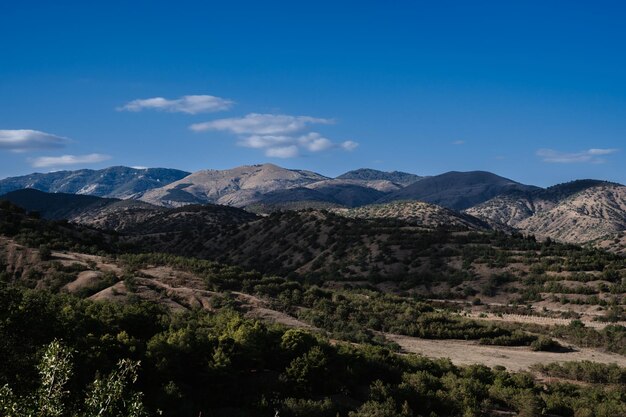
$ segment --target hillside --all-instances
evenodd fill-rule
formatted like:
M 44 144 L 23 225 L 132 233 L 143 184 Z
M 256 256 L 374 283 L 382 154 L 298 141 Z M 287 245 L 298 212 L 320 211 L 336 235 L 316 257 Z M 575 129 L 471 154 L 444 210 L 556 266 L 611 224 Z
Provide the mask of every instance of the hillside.
M 269 192 L 259 197 L 257 201 L 246 206 L 246 210 L 257 213 L 271 213 L 276 211 L 312 209 L 324 209 L 328 208 L 341 207 L 342 205 L 337 199 L 332 196 L 307 187 L 297 187 L 284 190 L 277 190 Z
M 618 185 L 600 185 L 589 188 L 563 200 L 548 210 L 541 211 L 517 224 L 517 227 L 527 233 L 531 233 L 541 237 L 548 237 L 561 241 L 575 243 L 583 243 L 599 239 L 603 237 L 613 235 L 626 230 L 626 187 Z
M 624 221 L 626 204 L 623 191 L 625 187 L 618 184 L 593 180 L 579 180 L 525 193 L 515 192 L 497 197 L 464 211 L 489 223 L 493 226 L 506 225 L 527 233 L 573 243 L 582 243 L 596 240 L 605 236 L 621 232 L 626 229 Z
M 147 203 L 135 200 L 123 200 L 84 195 L 60 193 L 47 193 L 33 189 L 23 189 L 0 196 L 0 200 L 9 201 L 17 206 L 30 213 L 36 213 L 43 218 L 53 220 L 64 220 L 106 230 L 119 230 L 127 224 L 132 224 L 142 221 L 165 210 Z
M 379 180 L 386 181 L 397 184 L 403 187 L 425 178 L 417 175 L 399 171 L 386 172 L 367 168 L 362 168 L 355 170 L 349 171 L 337 177 L 337 179 L 348 180 L 371 181 L 375 181 Z
M 465 213 L 473 218 L 467 224 L 460 213 L 434 211 L 426 206 L 415 205 L 411 208 L 396 206 L 384 212 L 377 208 L 378 214 L 389 219 L 396 211 L 399 219 L 407 219 L 406 210 L 422 210 L 421 214 L 413 214 L 412 221 L 429 225 L 466 226 L 484 228 L 485 224 L 475 223 L 478 218 L 491 228 L 508 232 L 517 231 L 578 243 L 595 241 L 602 247 L 610 247 L 613 252 L 622 252 L 613 235 L 622 233 L 622 204 L 611 202 L 610 198 L 621 199 L 621 193 L 610 196 L 603 194 L 597 196 L 608 209 L 597 215 L 596 202 L 589 198 L 577 202 L 575 209 L 558 206 L 569 198 L 596 187 L 620 185 L 592 179 L 574 181 L 545 188 L 524 185 L 488 172 L 451 172 L 431 177 L 420 177 L 412 174 L 362 169 L 348 172 L 336 178 L 329 178 L 310 171 L 287 169 L 271 164 L 263 164 L 223 170 L 199 171 L 169 183 L 173 179 L 187 173 L 181 171 L 114 167 L 98 171 L 83 170 L 40 174 L 0 181 L 5 186 L 25 186 L 29 189 L 70 189 L 67 193 L 56 192 L 52 197 L 26 192 L 9 195 L 10 199 L 29 211 L 36 211 L 46 218 L 68 220 L 104 229 L 121 230 L 141 222 L 170 208 L 188 205 L 214 204 L 245 208 L 251 212 L 262 214 L 288 210 L 356 208 L 399 201 L 418 201 Z M 120 195 L 129 201 L 101 201 L 90 197 L 103 193 Z M 168 184 L 157 188 L 162 181 Z
M 536 362 L 547 370 L 552 362 L 593 359 L 595 367 L 624 363 L 623 290 L 621 282 L 626 273 L 625 259 L 603 252 L 487 231 L 428 229 L 398 218 L 347 218 L 320 211 L 283 212 L 259 218 L 238 208 L 208 205 L 167 209 L 114 235 L 64 222 L 38 220 L 5 201 L 0 202 L 0 253 L 3 317 L 0 329 L 5 357 L 11 358 L 0 374 L 13 383 L 31 367 L 42 346 L 57 337 L 81 348 L 75 372 L 90 375 L 104 365 L 114 366 L 118 356 L 140 358 L 149 381 L 141 382 L 152 407 L 168 410 L 164 416 L 192 415 L 180 408 L 193 402 L 195 409 L 218 410 L 240 404 L 214 392 L 223 386 L 260 397 L 259 386 L 274 393 L 286 391 L 280 410 L 291 410 L 290 385 L 304 386 L 310 378 L 298 379 L 302 369 L 321 363 L 313 375 L 343 372 L 338 369 L 354 369 L 357 358 L 368 358 L 366 370 L 383 360 L 396 364 L 406 360 L 421 377 L 436 364 L 444 368 L 433 373 L 447 382 L 456 366 L 470 366 L 458 372 L 473 381 L 475 372 L 506 374 L 499 368 L 491 372 L 488 367 L 505 366 L 512 371 L 529 371 Z M 324 393 L 331 392 L 335 407 L 357 407 L 368 398 L 369 383 L 350 374 L 340 388 L 314 383 Z M 208 394 L 194 390 L 189 378 L 206 379 L 212 388 Z M 186 395 L 185 403 L 168 398 L 174 386 Z M 453 363 L 412 356 L 408 353 L 450 358 Z M 589 394 L 593 404 L 605 404 L 595 392 Z M 268 343 L 275 343 L 277 351 L 266 357 Z M 536 383 L 524 373 L 523 387 Z M 298 352 L 285 360 L 285 352 L 294 349 Z M 580 399 L 590 388 L 586 387 L 575 395 Z M 505 409 L 520 410 L 517 401 Z M 616 382 L 620 374 L 602 379 Z M 328 343 L 313 349 L 310 343 Z M 612 320 L 613 325 L 593 319 Z M 379 380 L 379 369 L 371 372 Z
M 515 227 L 523 220 L 537 213 L 551 209 L 562 200 L 582 191 L 600 185 L 608 185 L 613 184 L 597 180 L 577 180 L 566 183 L 556 185 L 543 189 L 536 189 L 529 192 L 517 191 L 510 192 L 494 197 L 494 198 L 465 210 L 466 213 L 477 217 L 494 224 L 501 224 Z
M 48 193 L 33 189 L 23 189 L 0 195 L 0 200 L 7 200 L 29 212 L 33 212 L 38 214 L 43 218 L 56 220 L 63 219 L 71 220 L 75 216 L 88 211 L 96 211 L 116 202 L 120 200 L 114 199 L 102 198 L 94 196 L 62 193 Z
M 34 173 L 29 175 L 17 177 L 11 177 L 0 180 L 0 195 L 20 189 L 29 188 L 51 193 L 63 193 L 87 195 L 114 198 L 136 198 L 146 191 L 151 189 L 160 187 L 183 178 L 190 173 L 174 169 L 154 168 L 139 169 L 119 166 L 98 170 L 92 170 L 86 169 L 74 171 L 60 171 L 48 173 Z
M 331 179 L 326 179 L 308 184 L 303 187 L 296 187 L 272 191 L 259 196 L 257 201 L 246 207 L 252 210 L 267 212 L 290 209 L 346 207 L 356 207 L 373 203 L 393 191 L 400 189 L 399 185 L 386 180 Z
M 384 219 L 399 219 L 411 224 L 417 225 L 428 228 L 445 228 L 458 229 L 481 230 L 489 229 L 488 224 L 483 221 L 469 215 L 456 212 L 446 208 L 422 202 L 409 201 L 403 202 L 399 201 L 385 204 L 376 204 L 350 209 L 336 209 L 334 212 L 345 217 L 371 219 L 379 218 Z
M 262 165 L 244 166 L 226 170 L 208 170 L 196 172 L 178 181 L 172 183 L 164 187 L 146 192 L 141 198 L 144 201 L 154 204 L 170 207 L 177 207 L 185 204 L 200 203 L 211 203 L 243 207 L 258 201 L 263 194 L 273 191 L 302 186 L 327 178 L 309 171 L 285 169 L 272 164 L 264 164 Z
M 486 201 L 496 196 L 516 191 L 530 191 L 539 188 L 522 184 L 485 171 L 458 172 L 455 171 L 423 179 L 382 198 L 379 202 L 386 202 L 402 200 L 416 200 L 438 205 L 455 210 L 463 210 Z

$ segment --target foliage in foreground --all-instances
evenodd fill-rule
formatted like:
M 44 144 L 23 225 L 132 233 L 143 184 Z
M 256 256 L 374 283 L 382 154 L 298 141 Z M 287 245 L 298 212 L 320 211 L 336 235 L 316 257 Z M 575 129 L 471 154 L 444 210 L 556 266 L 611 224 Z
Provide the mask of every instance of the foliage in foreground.
M 3 388 L 4 404 L 24 404 L 20 399 L 40 398 L 42 386 L 38 363 L 50 363 L 49 344 L 59 338 L 74 352 L 71 357 L 57 349 L 59 379 L 68 381 L 52 391 L 60 393 L 61 400 L 52 403 L 63 407 L 61 412 L 31 414 L 57 416 L 90 415 L 110 392 L 124 392 L 125 409 L 110 415 L 140 415 L 142 409 L 127 406 L 140 398 L 130 392 L 127 384 L 121 391 L 113 381 L 125 380 L 128 384 L 136 379 L 133 388 L 144 393 L 143 402 L 150 415 L 161 409 L 165 416 L 245 416 L 274 416 L 277 410 L 281 417 L 330 416 L 368 417 L 423 416 L 484 416 L 496 410 L 511 411 L 527 416 L 554 414 L 564 416 L 626 416 L 626 391 L 624 386 L 598 385 L 587 387 L 565 384 L 538 385 L 528 373 L 515 374 L 482 366 L 456 367 L 447 360 L 432 360 L 412 355 L 400 356 L 384 348 L 330 342 L 303 330 L 289 330 L 246 319 L 233 312 L 193 311 L 172 315 L 153 305 L 140 303 L 125 305 L 92 302 L 72 297 L 6 287 L 0 289 L 0 385 L 10 384 L 11 390 Z M 125 373 L 118 365 L 124 357 L 143 365 Z M 66 371 L 70 359 L 74 365 L 70 374 Z M 93 383 L 94 374 L 110 376 L 98 377 L 99 383 Z
M 105 377 L 96 377 L 87 390 L 86 397 L 82 403 L 70 404 L 67 399 L 69 393 L 66 386 L 73 372 L 72 367 L 72 351 L 56 340 L 46 346 L 38 369 L 40 376 L 40 386 L 33 392 L 20 397 L 16 396 L 9 385 L 0 386 L 0 415 L 8 417 L 29 417 L 33 416 L 48 417 L 74 416 L 79 417 L 141 417 L 146 415 L 142 401 L 142 394 L 130 391 L 128 386 L 136 381 L 139 362 L 127 360 L 120 360 L 115 370 Z

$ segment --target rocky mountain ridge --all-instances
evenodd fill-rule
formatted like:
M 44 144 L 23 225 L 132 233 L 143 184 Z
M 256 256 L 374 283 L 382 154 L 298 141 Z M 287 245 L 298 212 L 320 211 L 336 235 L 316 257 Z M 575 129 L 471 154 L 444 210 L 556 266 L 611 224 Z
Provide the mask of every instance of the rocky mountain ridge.
M 133 168 L 120 166 L 97 170 L 84 169 L 73 171 L 59 171 L 47 173 L 35 173 L 18 177 L 11 177 L 0 180 L 0 195 L 21 189 L 29 188 L 51 193 L 65 193 L 124 199 L 140 197 L 145 191 L 163 186 L 183 178 L 189 174 L 189 172 L 174 169 L 158 168 Z
M 66 195 L 43 199 L 39 204 L 30 202 L 30 208 L 48 218 L 62 218 L 103 228 L 116 230 L 164 213 L 164 209 L 195 205 L 215 204 L 243 208 L 255 213 L 264 214 L 280 211 L 312 208 L 331 210 L 343 215 L 370 218 L 396 218 L 411 221 L 429 227 L 447 225 L 452 227 L 485 228 L 519 232 L 574 243 L 601 242 L 607 247 L 622 247 L 616 242 L 626 230 L 624 185 L 597 180 L 579 180 L 544 188 L 527 185 L 484 171 L 460 172 L 454 171 L 430 177 L 424 177 L 396 171 L 386 172 L 369 169 L 358 169 L 332 178 L 310 171 L 284 168 L 271 164 L 260 164 L 224 170 L 205 170 L 186 175 L 185 171 L 115 167 L 97 171 L 84 170 L 37 174 L 0 180 L 0 191 L 17 187 L 48 190 L 58 194 L 67 189 Z M 90 199 L 67 199 L 72 194 L 83 197 L 120 195 L 124 200 L 101 201 Z M 10 198 L 19 205 L 20 199 L 37 200 L 37 194 L 18 194 Z
M 529 234 L 544 238 L 548 237 L 570 243 L 585 243 L 606 237 L 626 230 L 626 187 L 619 184 L 594 180 L 579 180 L 529 192 L 514 192 L 502 195 L 465 210 L 466 213 L 488 222 L 492 227 L 509 226 Z

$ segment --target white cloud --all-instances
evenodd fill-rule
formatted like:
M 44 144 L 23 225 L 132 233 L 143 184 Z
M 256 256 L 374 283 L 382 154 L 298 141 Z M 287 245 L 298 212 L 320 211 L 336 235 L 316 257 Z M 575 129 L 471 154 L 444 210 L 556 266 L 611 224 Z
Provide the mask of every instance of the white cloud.
M 154 110 L 170 112 L 178 112 L 192 114 L 204 113 L 222 111 L 230 109 L 234 103 L 233 101 L 226 99 L 209 95 L 189 95 L 174 99 L 168 99 L 161 97 L 134 100 L 116 109 L 119 111 L 125 111 L 138 112 L 144 110 Z
M 296 145 L 289 145 L 291 146 L 277 147 L 272 147 L 265 150 L 265 155 L 269 157 L 282 158 L 290 158 L 298 156 L 299 150 Z
M 589 149 L 587 152 L 592 155 L 607 155 L 612 154 L 618 152 L 618 149 L 597 149 L 591 148 L 593 149 Z
M 359 145 L 358 143 L 350 140 L 349 140 L 341 143 L 341 147 L 345 150 L 348 151 L 352 151 L 356 149 Z
M 208 131 L 225 131 L 237 136 L 237 146 L 264 150 L 267 157 L 288 158 L 299 156 L 302 151 L 316 153 L 332 149 L 342 149 L 348 151 L 352 151 L 359 145 L 355 142 L 349 140 L 342 143 L 336 143 L 316 132 L 308 131 L 311 125 L 320 124 L 331 124 L 335 122 L 331 119 L 319 118 L 308 116 L 299 116 L 251 113 L 242 117 L 220 119 L 191 125 L 190 129 L 197 132 Z
M 605 159 L 600 157 L 613 154 L 620 150 L 612 148 L 604 149 L 593 148 L 591 149 L 585 150 L 578 152 L 563 152 L 550 149 L 539 149 L 536 153 L 544 162 L 555 163 L 604 163 Z
M 23 129 L 17 130 L 0 130 L 0 149 L 16 152 L 21 152 L 44 149 L 52 149 L 65 147 L 64 146 L 70 141 L 66 138 L 47 133 L 35 130 Z
M 60 167 L 64 166 L 83 164 L 91 164 L 105 161 L 111 159 L 111 156 L 97 153 L 91 153 L 93 154 L 79 155 L 48 156 L 33 158 L 29 160 L 32 166 L 36 168 Z
M 293 143 L 293 138 L 288 136 L 262 135 L 255 135 L 247 137 L 241 138 L 237 143 L 239 146 L 251 148 L 264 148 Z
M 336 146 L 335 144 L 328 139 L 315 132 L 311 132 L 298 138 L 298 143 L 309 151 L 312 152 L 318 152 L 326 150 Z
M 280 135 L 291 134 L 305 129 L 308 125 L 315 124 L 332 124 L 333 120 L 306 116 L 298 116 L 251 113 L 243 117 L 235 118 L 225 118 L 191 125 L 190 129 L 197 132 L 210 130 L 225 131 L 240 135 Z
M 272 135 L 254 135 L 240 138 L 237 142 L 239 146 L 257 149 L 266 149 L 265 156 L 285 158 L 298 156 L 300 154 L 299 150 L 303 149 L 313 153 L 320 152 L 334 148 L 340 148 L 349 151 L 353 150 L 359 145 L 355 142 L 349 140 L 339 144 L 335 143 L 316 132 L 310 132 L 300 136 Z

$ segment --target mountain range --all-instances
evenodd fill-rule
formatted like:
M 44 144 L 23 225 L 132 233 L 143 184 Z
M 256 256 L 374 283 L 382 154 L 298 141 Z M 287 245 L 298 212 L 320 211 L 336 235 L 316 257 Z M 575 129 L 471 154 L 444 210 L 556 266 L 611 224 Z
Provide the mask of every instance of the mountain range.
M 59 171 L 47 173 L 35 173 L 23 176 L 6 178 L 0 181 L 0 195 L 16 190 L 29 188 L 52 193 L 66 193 L 125 199 L 130 198 L 136 198 L 148 190 L 160 187 L 188 176 L 189 172 L 174 169 L 152 168 L 134 168 L 119 166 L 98 170 L 85 169 L 74 171 Z
M 34 174 L 0 180 L 0 194 L 7 200 L 50 219 L 64 219 L 106 229 L 121 230 L 171 215 L 171 209 L 192 205 L 222 205 L 245 209 L 249 212 L 264 214 L 279 210 L 328 209 L 342 216 L 364 218 L 393 218 L 426 227 L 460 227 L 473 230 L 493 229 L 520 232 L 571 243 L 595 242 L 604 246 L 621 238 L 626 230 L 626 186 L 597 180 L 580 180 L 545 188 L 528 185 L 484 171 L 450 172 L 434 176 L 422 176 L 397 171 L 387 172 L 370 169 L 357 169 L 332 178 L 311 171 L 288 169 L 271 164 L 262 164 L 223 170 L 204 170 L 192 173 L 170 169 L 113 167 L 101 170 L 62 171 L 45 174 Z

